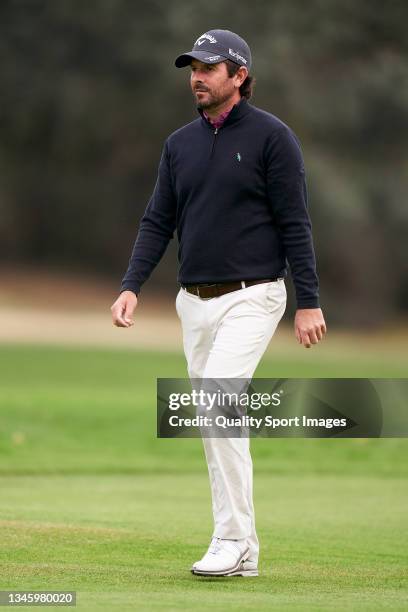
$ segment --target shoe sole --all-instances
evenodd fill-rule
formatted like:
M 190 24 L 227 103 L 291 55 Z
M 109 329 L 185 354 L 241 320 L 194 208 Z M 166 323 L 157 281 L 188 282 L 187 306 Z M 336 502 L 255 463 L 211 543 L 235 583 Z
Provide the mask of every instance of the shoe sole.
M 237 576 L 246 577 L 257 577 L 260 575 L 259 574 L 258 570 L 239 570 L 234 572 L 223 574 L 212 574 L 195 572 L 192 568 L 191 573 L 194 575 L 202 576 L 223 577 L 233 577 Z
M 240 565 L 248 558 L 249 554 L 249 548 L 242 556 L 237 563 L 235 567 L 225 570 L 217 572 L 211 572 L 201 571 L 194 568 L 191 569 L 191 573 L 195 575 L 205 576 L 222 577 L 240 575 L 245 576 L 258 575 L 257 570 L 245 570 L 239 569 Z M 256 574 L 252 573 L 256 571 Z
M 252 577 L 256 577 L 260 576 L 258 570 L 239 570 L 226 575 L 229 576 L 233 576 Z

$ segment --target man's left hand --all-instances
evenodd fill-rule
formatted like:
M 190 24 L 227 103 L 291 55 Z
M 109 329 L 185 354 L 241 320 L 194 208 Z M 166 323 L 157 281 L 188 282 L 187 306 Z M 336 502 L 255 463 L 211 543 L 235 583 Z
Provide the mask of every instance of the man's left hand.
M 312 344 L 317 344 L 323 337 L 327 330 L 322 311 L 320 308 L 311 308 L 309 309 L 297 309 L 295 317 L 295 331 L 296 337 L 299 343 L 304 345 L 305 348 L 310 348 Z

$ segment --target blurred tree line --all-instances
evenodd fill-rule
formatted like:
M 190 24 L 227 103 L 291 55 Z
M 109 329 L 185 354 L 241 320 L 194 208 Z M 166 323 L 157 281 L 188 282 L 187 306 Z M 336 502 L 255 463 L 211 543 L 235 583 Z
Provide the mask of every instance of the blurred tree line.
M 115 276 L 119 282 L 125 270 L 140 219 L 154 185 L 162 144 L 169 133 L 197 116 L 188 84 L 189 71 L 173 68 L 176 55 L 191 48 L 195 39 L 206 30 L 219 27 L 234 30 L 249 42 L 253 55 L 253 73 L 258 81 L 252 103 L 275 114 L 292 127 L 301 140 L 306 164 L 308 187 L 323 305 L 329 323 L 378 324 L 401 317 L 408 307 L 407 208 L 408 114 L 407 3 L 402 0 L 359 2 L 348 0 L 255 0 L 247 4 L 240 0 L 188 3 L 182 0 L 86 0 L 1 0 L 0 9 L 1 106 L 0 111 L 0 245 L 2 262 L 34 264 Z M 172 244 L 153 276 L 158 286 L 175 291 L 176 244 Z

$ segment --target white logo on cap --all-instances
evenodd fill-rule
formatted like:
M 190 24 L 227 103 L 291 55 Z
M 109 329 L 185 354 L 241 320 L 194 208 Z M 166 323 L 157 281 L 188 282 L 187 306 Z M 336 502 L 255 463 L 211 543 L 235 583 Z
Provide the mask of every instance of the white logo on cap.
M 215 61 L 219 59 L 221 56 L 219 55 L 214 56 L 206 57 L 205 60 L 211 61 Z
M 238 59 L 247 64 L 247 60 L 238 53 L 234 51 L 230 48 L 229 49 L 229 54 L 237 59 Z
M 217 42 L 217 40 L 211 35 L 206 33 L 202 35 L 195 41 L 194 46 L 203 44 L 205 41 L 205 39 L 209 40 L 209 42 L 213 44 Z

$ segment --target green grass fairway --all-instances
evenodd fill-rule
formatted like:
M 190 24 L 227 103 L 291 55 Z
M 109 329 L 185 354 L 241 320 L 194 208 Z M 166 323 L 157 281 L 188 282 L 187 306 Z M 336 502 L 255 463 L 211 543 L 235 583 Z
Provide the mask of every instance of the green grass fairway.
M 147 475 L 0 477 L 2 496 L 1 587 L 12 589 L 77 589 L 78 605 L 86 609 L 118 605 L 122 609 L 198 609 L 203 610 L 292 608 L 309 610 L 318 608 L 402 610 L 404 606 L 403 575 L 407 560 L 406 533 L 406 484 L 403 480 L 346 476 L 296 476 L 256 475 L 256 500 L 259 534 L 262 541 L 262 576 L 257 579 L 200 579 L 188 573 L 189 564 L 199 558 L 207 545 L 211 528 L 207 477 L 203 474 Z
M 158 610 L 327 610 L 406 610 L 408 606 L 407 572 L 408 568 L 408 440 L 302 440 L 298 439 L 252 440 L 255 474 L 255 497 L 258 530 L 261 541 L 260 578 L 202 579 L 189 574 L 190 564 L 200 557 L 209 543 L 212 526 L 208 477 L 200 440 L 156 440 L 155 376 L 172 377 L 186 376 L 183 355 L 125 351 L 3 346 L 0 351 L 0 590 L 76 590 L 79 609 Z M 345 353 L 328 360 L 306 351 L 279 360 L 271 354 L 256 372 L 257 377 L 298 376 L 406 376 L 407 366 L 400 356 L 384 363 L 369 352 L 354 358 Z

